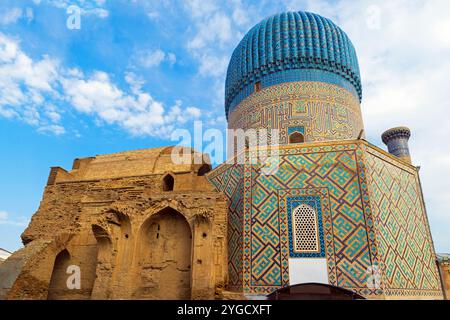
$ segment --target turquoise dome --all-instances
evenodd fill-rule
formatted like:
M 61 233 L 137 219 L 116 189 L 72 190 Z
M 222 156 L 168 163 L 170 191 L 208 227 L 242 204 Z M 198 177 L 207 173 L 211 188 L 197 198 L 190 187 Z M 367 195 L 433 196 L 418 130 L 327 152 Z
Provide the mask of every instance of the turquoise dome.
M 262 88 L 284 82 L 301 81 L 321 81 L 342 86 L 352 92 L 361 100 L 362 96 L 362 90 L 360 74 L 357 56 L 354 47 L 346 34 L 330 20 L 314 13 L 304 12 L 287 12 L 272 16 L 264 20 L 251 29 L 245 36 L 234 51 L 228 67 L 225 91 L 225 109 L 227 117 L 231 110 L 254 91 L 254 83 L 261 82 Z

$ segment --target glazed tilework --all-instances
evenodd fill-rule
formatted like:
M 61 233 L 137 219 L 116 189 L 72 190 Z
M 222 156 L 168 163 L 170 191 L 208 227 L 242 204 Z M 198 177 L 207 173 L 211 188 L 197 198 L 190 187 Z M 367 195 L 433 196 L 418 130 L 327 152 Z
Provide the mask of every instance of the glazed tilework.
M 275 15 L 264 20 L 249 31 L 242 40 L 234 51 L 228 67 L 225 90 L 225 107 L 227 116 L 231 103 L 243 89 L 252 85 L 271 74 L 289 70 L 307 70 L 314 69 L 334 74 L 353 87 L 360 100 L 362 93 L 359 66 L 355 50 L 348 36 L 330 20 L 313 13 L 305 12 L 288 12 Z M 326 82 L 325 76 L 319 81 Z
M 228 230 L 227 234 L 228 238 L 228 257 L 229 261 L 228 265 L 229 273 L 229 284 L 231 289 L 242 291 L 242 250 L 243 246 L 242 241 L 242 232 L 243 222 L 242 218 L 243 206 L 243 165 L 222 165 L 222 166 L 213 171 L 207 178 L 217 189 L 223 192 L 229 200 Z
M 423 204 L 416 170 L 361 140 L 352 142 L 333 142 L 282 146 L 278 151 L 280 158 L 280 168 L 273 176 L 262 175 L 262 165 L 251 163 L 257 152 L 250 149 L 244 166 L 222 165 L 209 174 L 209 180 L 230 199 L 229 239 L 230 249 L 230 287 L 248 294 L 264 295 L 289 284 L 290 237 L 289 232 L 289 201 L 295 201 L 309 197 L 320 197 L 321 213 L 325 256 L 327 261 L 329 284 L 349 289 L 367 297 L 378 298 L 442 298 L 437 271 L 434 261 L 433 245 Z M 367 288 L 368 267 L 380 266 L 382 271 L 381 287 L 375 290 Z
M 285 255 L 290 255 L 290 243 L 292 239 L 289 235 L 288 231 L 289 225 L 288 211 L 290 198 L 309 197 L 319 198 L 321 217 L 320 217 L 322 226 L 323 240 L 320 257 L 327 257 L 328 276 L 330 284 L 337 285 L 337 275 L 335 259 L 335 252 L 333 230 L 333 224 L 331 212 L 329 189 L 327 188 L 308 188 L 304 189 L 278 190 L 280 222 L 280 233 L 281 237 L 280 242 L 280 249 L 282 257 L 283 267 L 283 271 L 286 276 L 285 281 L 282 285 L 289 285 L 288 270 L 288 261 Z M 316 257 L 310 256 L 308 258 L 314 258 Z
M 312 69 L 303 69 L 301 70 L 286 70 L 263 76 L 260 80 L 261 85 L 261 89 L 263 89 L 280 84 L 294 82 L 319 82 L 331 84 L 345 89 L 352 94 L 358 100 L 358 94 L 352 84 L 342 77 L 327 71 Z M 255 92 L 255 84 L 251 83 L 242 88 L 239 92 L 233 99 L 230 104 L 228 111 L 227 118 L 230 113 L 234 111 L 235 107 L 237 106 L 245 99 Z
M 369 200 L 366 188 L 365 176 L 361 170 L 362 162 L 362 151 L 355 145 L 342 145 L 340 146 L 326 146 L 315 148 L 283 147 L 280 151 L 280 166 L 276 175 L 268 176 L 262 175 L 260 166 L 246 165 L 244 172 L 244 190 L 245 194 L 244 207 L 244 273 L 243 277 L 244 291 L 249 294 L 266 294 L 289 283 L 288 274 L 289 242 L 288 221 L 285 207 L 286 203 L 279 200 L 279 193 L 288 192 L 297 189 L 305 190 L 323 188 L 329 197 L 325 203 L 329 203 L 330 220 L 326 226 L 327 260 L 329 267 L 329 278 L 331 284 L 350 289 L 365 295 L 373 295 L 382 293 L 369 290 L 366 285 L 367 269 L 371 266 L 377 264 L 377 256 L 373 226 L 371 219 Z
M 398 161 L 394 161 L 389 157 L 371 148 L 366 148 L 365 154 L 370 195 L 377 235 L 378 248 L 382 261 L 381 265 L 383 271 L 386 296 L 427 296 L 441 299 L 442 295 L 440 288 L 438 271 L 436 265 L 433 245 L 416 170 Z
M 295 127 L 289 127 L 288 130 L 288 136 L 292 134 L 293 133 L 298 132 L 304 135 L 305 133 L 305 128 L 302 126 L 297 126 Z
M 280 130 L 280 143 L 285 145 L 288 141 L 288 128 L 303 126 L 305 130 L 305 138 L 307 142 L 333 140 L 356 139 L 363 128 L 363 124 L 359 102 L 353 95 L 346 90 L 334 85 L 316 82 L 291 82 L 269 87 L 252 95 L 245 100 L 229 115 L 229 129 L 257 129 L 264 128 Z

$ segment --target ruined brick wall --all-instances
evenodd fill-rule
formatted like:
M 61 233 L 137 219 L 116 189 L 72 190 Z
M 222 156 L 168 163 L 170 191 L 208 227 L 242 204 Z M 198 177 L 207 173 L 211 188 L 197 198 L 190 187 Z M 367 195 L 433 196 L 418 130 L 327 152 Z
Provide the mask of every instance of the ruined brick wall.
M 118 154 L 102 162 L 100 173 L 97 177 L 91 167 L 97 162 L 96 158 L 76 160 L 70 173 L 53 168 L 39 208 L 22 237 L 26 246 L 22 253 L 16 253 L 11 261 L 17 261 L 9 267 L 17 271 L 7 284 L 0 283 L 0 291 L 3 287 L 3 298 L 14 299 L 163 299 L 214 299 L 217 290 L 224 288 L 228 280 L 227 269 L 227 199 L 222 193 L 215 191 L 212 185 L 198 172 L 202 166 L 168 166 L 168 156 L 159 156 L 150 164 L 154 173 L 141 174 L 144 170 L 141 165 L 150 166 L 141 160 L 142 152 Z M 81 290 L 67 290 L 64 280 L 68 277 L 64 272 L 68 265 L 78 265 L 81 270 Z M 173 191 L 163 192 L 162 181 L 169 173 L 174 179 Z M 126 167 L 138 164 L 133 171 Z M 133 175 L 127 177 L 119 176 L 124 173 Z M 107 167 L 111 164 L 111 172 Z

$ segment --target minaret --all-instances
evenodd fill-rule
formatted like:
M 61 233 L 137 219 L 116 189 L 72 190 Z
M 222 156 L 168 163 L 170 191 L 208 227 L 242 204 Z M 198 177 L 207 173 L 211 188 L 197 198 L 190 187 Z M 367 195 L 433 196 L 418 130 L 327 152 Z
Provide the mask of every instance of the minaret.
M 382 134 L 382 141 L 387 145 L 389 153 L 397 157 L 408 164 L 412 164 L 411 158 L 409 150 L 409 146 L 408 141 L 411 136 L 411 132 L 409 128 L 405 127 L 397 127 L 388 130 Z

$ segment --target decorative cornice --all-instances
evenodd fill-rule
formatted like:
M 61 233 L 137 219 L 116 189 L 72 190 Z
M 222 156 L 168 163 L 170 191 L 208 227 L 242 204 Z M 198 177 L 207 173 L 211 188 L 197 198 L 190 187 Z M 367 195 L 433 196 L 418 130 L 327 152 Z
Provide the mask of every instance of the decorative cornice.
M 403 138 L 407 140 L 411 137 L 411 132 L 409 128 L 405 127 L 395 127 L 397 128 L 393 128 L 386 131 L 382 134 L 382 140 L 385 144 L 389 143 L 392 139 Z

